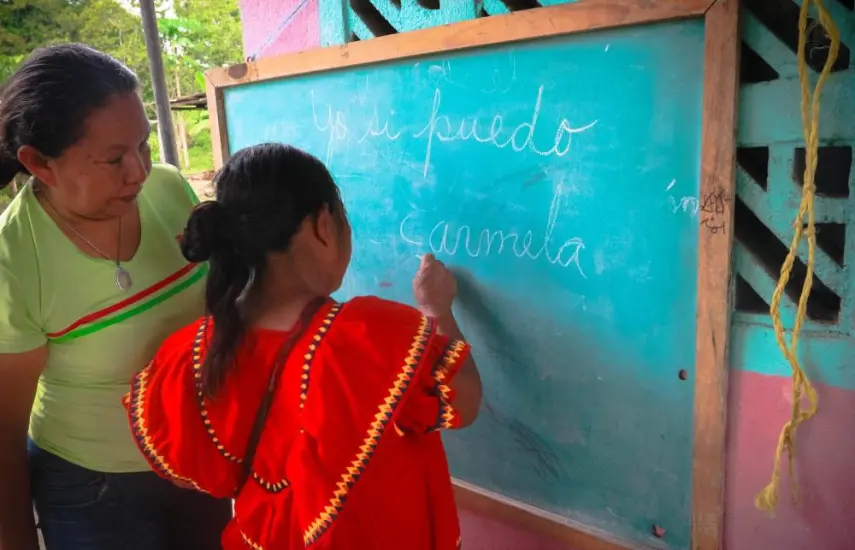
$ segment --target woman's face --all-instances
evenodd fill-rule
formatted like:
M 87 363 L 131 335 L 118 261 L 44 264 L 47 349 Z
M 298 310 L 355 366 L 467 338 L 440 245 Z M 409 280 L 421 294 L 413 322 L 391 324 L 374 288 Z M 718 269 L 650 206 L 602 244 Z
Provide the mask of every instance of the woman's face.
M 35 177 L 51 190 L 50 198 L 54 206 L 74 216 L 91 219 L 108 219 L 122 216 L 134 207 L 136 200 L 151 169 L 151 153 L 148 143 L 151 128 L 140 98 L 135 92 L 116 96 L 104 107 L 92 112 L 85 121 L 82 138 L 55 159 L 46 159 L 30 148 L 23 147 L 18 157 Z

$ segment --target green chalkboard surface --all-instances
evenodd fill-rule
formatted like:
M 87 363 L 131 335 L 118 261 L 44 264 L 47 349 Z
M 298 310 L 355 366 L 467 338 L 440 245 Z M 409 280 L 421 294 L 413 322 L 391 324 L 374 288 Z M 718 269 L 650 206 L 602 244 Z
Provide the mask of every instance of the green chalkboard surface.
M 705 22 L 692 19 L 519 42 L 322 72 L 225 88 L 222 97 L 230 151 L 265 141 L 288 142 L 312 152 L 327 163 L 341 187 L 354 231 L 354 259 L 339 297 L 372 294 L 411 303 L 411 279 L 423 254 L 431 251 L 457 271 L 460 282 L 458 314 L 482 371 L 486 398 L 481 417 L 473 428 L 444 436 L 454 477 L 567 519 L 599 528 L 630 540 L 687 549 L 691 525 L 693 421 L 699 215 L 710 207 L 699 199 Z M 668 536 L 653 540 L 652 524 L 666 524 Z

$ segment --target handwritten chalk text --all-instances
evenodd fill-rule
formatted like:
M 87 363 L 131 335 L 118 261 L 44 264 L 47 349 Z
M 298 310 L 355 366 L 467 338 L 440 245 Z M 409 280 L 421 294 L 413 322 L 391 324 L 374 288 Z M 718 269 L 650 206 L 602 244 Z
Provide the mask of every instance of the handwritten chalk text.
M 580 264 L 580 256 L 585 247 L 583 240 L 576 236 L 566 239 L 559 246 L 553 239 L 557 219 L 560 207 L 561 191 L 560 186 L 553 196 L 543 235 L 536 235 L 531 229 L 521 233 L 517 230 L 486 228 L 474 229 L 468 224 L 457 224 L 444 220 L 437 222 L 425 238 L 414 237 L 409 234 L 410 224 L 417 214 L 410 214 L 403 219 L 399 228 L 399 236 L 406 242 L 415 246 L 428 246 L 434 254 L 453 256 L 464 254 L 472 258 L 482 258 L 490 256 L 509 255 L 534 261 L 541 260 L 563 268 L 574 267 L 582 277 L 586 276 Z
M 527 151 L 545 157 L 564 157 L 571 151 L 573 136 L 591 130 L 597 123 L 597 119 L 575 127 L 565 117 L 558 121 L 550 142 L 546 144 L 538 144 L 535 139 L 536 131 L 541 122 L 544 97 L 544 86 L 539 86 L 529 119 L 512 127 L 507 125 L 502 114 L 496 113 L 486 123 L 477 116 L 465 116 L 457 123 L 442 112 L 442 90 L 435 88 L 430 113 L 425 123 L 395 129 L 393 123 L 394 111 L 389 111 L 388 116 L 382 119 L 376 105 L 372 109 L 370 118 L 364 131 L 352 134 L 348 127 L 346 113 L 329 105 L 317 105 L 314 92 L 311 93 L 311 105 L 314 125 L 317 130 L 326 133 L 326 163 L 330 161 L 336 142 L 346 142 L 351 135 L 358 135 L 357 143 L 362 143 L 369 139 L 383 139 L 394 142 L 405 135 L 414 139 L 426 139 L 423 163 L 423 175 L 427 176 L 436 142 L 444 143 L 471 141 L 519 153 Z

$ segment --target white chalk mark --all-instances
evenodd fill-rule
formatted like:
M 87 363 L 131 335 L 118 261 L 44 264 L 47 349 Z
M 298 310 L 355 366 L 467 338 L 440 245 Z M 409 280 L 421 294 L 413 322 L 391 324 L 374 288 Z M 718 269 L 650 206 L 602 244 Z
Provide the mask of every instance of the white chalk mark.
M 503 114 L 495 113 L 488 125 L 476 115 L 462 118 L 459 122 L 452 123 L 448 116 L 441 114 L 442 100 L 442 90 L 435 87 L 432 107 L 429 119 L 419 130 L 412 133 L 411 137 L 418 139 L 423 137 L 427 140 L 422 167 L 422 177 L 426 178 L 430 166 L 435 142 L 445 143 L 461 141 L 472 141 L 502 149 L 508 148 L 517 153 L 528 151 L 544 157 L 554 156 L 564 157 L 571 151 L 574 135 L 589 131 L 597 125 L 598 120 L 594 119 L 580 126 L 573 125 L 565 118 L 561 118 L 557 123 L 551 143 L 547 149 L 536 142 L 535 137 L 538 124 L 545 124 L 540 120 L 545 86 L 541 85 L 538 89 L 529 120 L 506 129 Z M 328 135 L 324 160 L 329 167 L 338 142 L 344 142 L 345 153 L 351 150 L 350 133 L 345 112 L 341 110 L 335 110 L 329 105 L 318 105 L 313 89 L 310 93 L 313 123 L 317 130 Z M 370 138 L 381 138 L 394 142 L 412 127 L 405 126 L 397 130 L 392 127 L 392 119 L 396 112 L 390 109 L 383 119 L 375 104 L 368 126 L 358 140 L 360 144 Z M 435 65 L 431 68 L 449 77 L 451 70 L 450 63 L 444 61 L 442 65 Z M 514 68 L 513 78 L 516 78 L 515 60 L 511 57 Z
M 310 91 L 313 122 L 316 128 L 320 131 L 328 133 L 328 138 L 325 159 L 325 163 L 329 168 L 335 141 L 346 141 L 348 136 L 348 131 L 346 123 L 345 114 L 339 110 L 333 111 L 332 106 L 326 105 L 327 115 L 327 120 L 323 123 L 319 122 L 314 90 Z
M 427 144 L 424 163 L 423 175 L 426 176 L 431 161 L 434 138 L 442 142 L 466 141 L 473 140 L 502 149 L 510 145 L 513 151 L 518 152 L 528 150 L 542 156 L 554 156 L 562 157 L 568 154 L 571 149 L 573 135 L 587 131 L 594 127 L 599 121 L 595 120 L 576 128 L 566 119 L 562 118 L 558 125 L 551 149 L 541 150 L 533 140 L 540 115 L 544 89 L 542 84 L 538 90 L 530 121 L 519 124 L 510 130 L 510 136 L 505 132 L 502 114 L 497 114 L 493 117 L 488 134 L 480 135 L 477 117 L 464 118 L 460 123 L 457 131 L 453 133 L 451 121 L 447 116 L 440 114 L 442 99 L 442 93 L 439 88 L 435 89 L 433 106 L 429 121 L 424 127 L 413 135 L 416 139 L 427 135 Z
M 671 196 L 669 196 L 669 202 L 672 209 L 672 213 L 676 213 L 681 210 L 693 216 L 697 216 L 699 209 L 699 202 L 697 197 L 687 196 L 682 197 L 678 200 Z
M 587 278 L 580 264 L 580 256 L 585 247 L 583 240 L 576 236 L 566 239 L 558 248 L 552 240 L 559 211 L 562 187 L 558 185 L 551 202 L 543 234 L 536 236 L 532 229 L 522 232 L 512 229 L 483 228 L 479 231 L 466 224 L 455 224 L 446 220 L 441 220 L 432 227 L 427 239 L 427 243 L 433 253 L 453 256 L 464 254 L 472 258 L 479 258 L 510 254 L 519 259 L 534 261 L 542 259 L 553 265 L 565 268 L 573 266 L 582 278 Z M 405 225 L 415 214 L 409 214 L 401 223 L 399 230 L 401 238 L 407 243 L 419 246 L 425 244 L 406 234 Z
M 509 83 L 504 87 L 500 89 L 498 81 L 501 73 L 498 69 L 494 70 L 492 78 L 492 87 L 488 89 L 481 89 L 482 93 L 490 94 L 495 93 L 505 94 L 512 89 L 513 84 L 516 80 L 517 76 L 516 65 L 514 50 L 511 50 L 508 55 L 510 60 L 511 70 L 511 75 Z
M 699 209 L 699 201 L 697 197 L 693 196 L 684 196 L 678 199 L 669 194 L 668 199 L 672 213 L 676 214 L 677 212 L 682 211 L 691 215 L 692 216 L 697 216 Z M 670 191 L 676 184 L 676 180 L 672 179 L 665 191 Z
M 438 80 L 443 80 L 449 84 L 460 87 L 465 88 L 463 84 L 457 82 L 452 79 L 452 71 L 451 62 L 447 60 L 443 60 L 440 65 L 433 65 L 428 68 L 428 75 L 437 79 Z
M 416 214 L 408 214 L 402 221 L 399 227 L 399 234 L 402 239 L 409 244 L 417 246 L 423 246 L 423 242 L 410 238 L 405 234 L 405 224 Z
M 402 133 L 401 131 L 395 132 L 390 129 L 389 124 L 389 120 L 386 120 L 380 128 L 378 109 L 375 105 L 372 119 L 366 131 L 358 141 L 358 143 L 362 143 L 369 137 L 377 137 L 381 136 L 386 138 L 391 141 L 395 141 L 400 137 Z M 395 110 L 390 111 L 390 116 L 394 116 Z

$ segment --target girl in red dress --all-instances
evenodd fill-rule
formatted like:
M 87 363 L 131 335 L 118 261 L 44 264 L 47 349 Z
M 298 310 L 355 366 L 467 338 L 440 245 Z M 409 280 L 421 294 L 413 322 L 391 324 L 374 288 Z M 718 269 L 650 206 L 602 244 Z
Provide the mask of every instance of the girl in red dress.
M 362 297 L 340 304 L 327 297 L 340 287 L 351 256 L 351 233 L 337 187 L 324 165 L 311 155 L 289 146 L 268 144 L 242 150 L 232 157 L 216 177 L 216 201 L 200 205 L 191 217 L 182 239 L 183 254 L 192 262 L 210 261 L 206 298 L 208 315 L 167 339 L 151 364 L 134 378 L 126 403 L 130 422 L 140 448 L 156 471 L 174 482 L 219 497 L 235 498 L 235 515 L 222 537 L 224 549 L 453 550 L 460 546 L 459 524 L 440 429 L 464 428 L 476 419 L 481 399 L 480 377 L 451 311 L 457 288 L 453 275 L 431 255 L 425 256 L 412 284 L 418 309 L 373 297 Z

